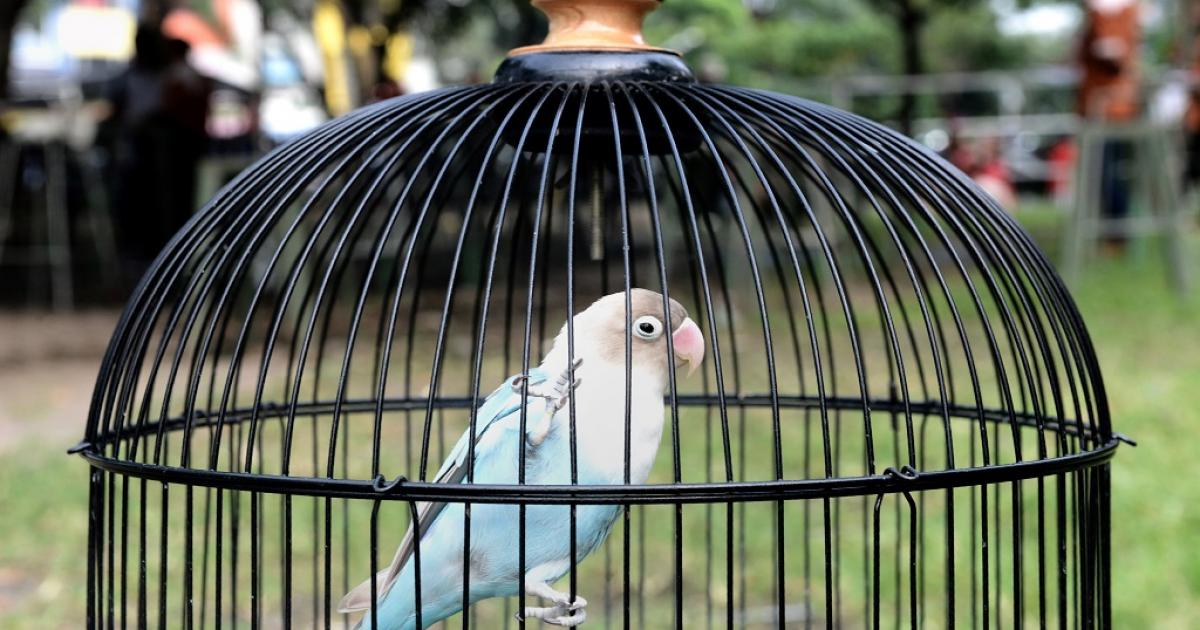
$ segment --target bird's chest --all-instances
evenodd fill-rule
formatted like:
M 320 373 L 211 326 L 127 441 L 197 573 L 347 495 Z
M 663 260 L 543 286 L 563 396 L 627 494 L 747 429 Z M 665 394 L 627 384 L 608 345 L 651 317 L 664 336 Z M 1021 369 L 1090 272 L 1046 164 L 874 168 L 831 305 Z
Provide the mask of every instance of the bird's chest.
M 649 387 L 633 387 L 627 404 L 623 383 L 614 391 L 598 387 L 581 387 L 576 391 L 575 420 L 578 482 L 582 484 L 623 484 L 628 477 L 629 483 L 644 483 L 653 465 L 661 439 L 664 409 L 662 395 Z M 553 463 L 543 472 L 559 479 L 561 483 L 570 483 L 570 414 L 565 406 L 554 418 L 554 428 L 543 448 L 545 459 L 539 454 L 538 460 Z

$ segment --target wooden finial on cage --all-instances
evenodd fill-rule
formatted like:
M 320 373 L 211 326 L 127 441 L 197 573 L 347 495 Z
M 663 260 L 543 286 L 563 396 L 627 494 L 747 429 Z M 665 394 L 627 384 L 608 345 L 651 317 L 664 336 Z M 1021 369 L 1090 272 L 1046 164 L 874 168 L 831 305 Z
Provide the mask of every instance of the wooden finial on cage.
M 532 4 L 549 18 L 549 33 L 541 44 L 522 47 L 511 50 L 509 56 L 538 52 L 581 51 L 664 51 L 645 43 L 642 33 L 642 25 L 645 15 L 659 7 L 659 0 L 533 0 Z

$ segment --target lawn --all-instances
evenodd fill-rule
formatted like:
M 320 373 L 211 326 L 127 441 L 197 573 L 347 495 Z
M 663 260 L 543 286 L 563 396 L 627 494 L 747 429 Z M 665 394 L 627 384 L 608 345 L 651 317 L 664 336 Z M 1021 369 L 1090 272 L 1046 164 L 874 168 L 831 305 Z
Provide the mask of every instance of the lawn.
M 1189 628 L 1200 618 L 1200 554 L 1191 550 L 1200 534 L 1200 486 L 1192 481 L 1200 475 L 1194 446 L 1200 437 L 1200 287 L 1188 298 L 1179 297 L 1167 284 L 1161 258 L 1153 245 L 1134 246 L 1125 257 L 1095 260 L 1072 289 L 1097 347 L 1116 427 L 1139 442 L 1138 448 L 1120 447 L 1113 469 L 1113 593 L 1116 627 Z M 62 425 L 82 426 L 85 410 L 75 397 L 69 405 L 53 402 L 43 407 L 29 401 L 29 391 L 91 390 L 86 371 L 29 370 L 21 358 L 0 363 L 10 377 L 0 380 L 0 411 L 14 418 L 2 418 L 0 430 L 15 432 L 16 438 L 0 440 L 0 580 L 0 628 L 77 628 L 82 618 L 86 539 L 86 465 L 64 454 L 75 433 Z M 1049 250 L 1056 245 L 1057 217 L 1052 211 L 1034 210 L 1018 215 Z M 597 585 L 605 561 L 597 555 L 581 568 L 580 583 L 590 585 L 588 596 L 594 603 L 604 600 Z M 685 540 L 704 540 L 704 507 L 685 510 Z M 670 510 L 657 509 L 647 520 L 652 540 L 658 531 L 669 535 Z M 770 553 L 770 532 L 758 532 L 746 542 L 753 552 Z M 704 550 L 690 545 L 685 551 L 685 565 L 702 566 Z M 670 585 L 645 584 L 646 598 L 671 592 Z M 311 500 L 297 501 L 296 521 L 309 519 Z M 863 564 L 850 557 L 843 571 L 856 576 Z M 799 522 L 799 506 L 789 507 L 788 523 Z M 722 524 L 724 508 L 718 507 L 714 518 Z M 40 382 L 20 384 L 21 374 Z M 22 405 L 6 404 L 5 398 L 23 400 Z M 771 580 L 768 574 L 750 576 L 755 580 Z M 723 524 L 714 533 L 720 541 L 724 535 Z M 720 605 L 724 592 L 710 594 Z M 619 562 L 619 547 L 615 547 L 612 562 Z M 688 610 L 693 619 L 705 611 Z M 43 368 L 57 359 L 41 359 Z M 623 536 L 619 526 L 612 538 Z M 766 513 L 768 506 L 751 508 Z

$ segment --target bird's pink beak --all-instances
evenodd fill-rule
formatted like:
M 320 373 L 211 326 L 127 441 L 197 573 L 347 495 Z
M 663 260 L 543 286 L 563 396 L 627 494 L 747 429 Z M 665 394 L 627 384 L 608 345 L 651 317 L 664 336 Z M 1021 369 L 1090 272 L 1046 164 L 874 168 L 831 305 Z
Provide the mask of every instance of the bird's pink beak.
M 678 328 L 672 332 L 673 348 L 677 367 L 683 362 L 688 363 L 688 376 L 692 375 L 703 360 L 705 347 L 702 333 L 694 321 L 689 318 L 685 318 Z

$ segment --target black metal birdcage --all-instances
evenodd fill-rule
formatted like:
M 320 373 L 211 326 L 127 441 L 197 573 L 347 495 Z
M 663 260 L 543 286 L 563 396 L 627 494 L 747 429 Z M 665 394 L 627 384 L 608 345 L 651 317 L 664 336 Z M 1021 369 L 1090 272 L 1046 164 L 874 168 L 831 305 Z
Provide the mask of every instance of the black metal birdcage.
M 91 464 L 87 606 L 89 627 L 229 628 L 244 627 L 423 627 L 434 619 L 419 579 L 435 569 L 460 573 L 446 627 L 529 627 L 526 554 L 549 535 L 526 514 L 552 504 L 572 535 L 586 506 L 614 506 L 615 525 L 591 555 L 580 561 L 573 534 L 562 581 L 572 601 L 586 595 L 590 627 L 1110 627 L 1109 461 L 1117 446 L 1093 345 L 1067 290 L 1027 233 L 968 179 L 923 147 L 855 115 L 785 95 L 696 82 L 679 57 L 635 43 L 617 47 L 583 38 L 513 53 L 490 84 L 411 95 L 364 108 L 273 151 L 224 188 L 169 244 L 135 291 L 104 356 L 80 453 Z M 627 410 L 608 419 L 626 483 L 584 484 L 577 473 L 576 423 L 596 413 L 569 403 L 555 416 L 570 435 L 571 482 L 545 485 L 480 479 L 444 480 L 434 474 L 463 431 L 479 430 L 479 409 L 494 386 L 537 367 L 560 327 L 602 295 L 632 293 L 639 286 L 678 303 L 698 325 L 709 353 L 692 379 L 669 367 L 661 447 L 644 483 L 629 482 L 631 371 L 606 393 Z M 506 595 L 482 599 L 469 541 L 462 561 L 421 570 L 429 505 L 455 505 L 462 537 L 472 536 L 471 507 L 514 506 L 520 525 L 508 533 L 521 567 Z M 341 596 L 365 579 L 378 594 L 391 557 L 415 519 L 421 526 L 407 562 L 415 564 L 415 620 L 395 621 L 370 594 L 362 613 L 339 613 Z M 516 379 L 522 435 L 532 423 L 530 379 Z M 638 14 L 655 4 L 646 0 L 603 0 L 593 5 Z M 627 367 L 636 359 L 628 331 L 619 353 Z M 626 297 L 623 330 L 634 320 Z

